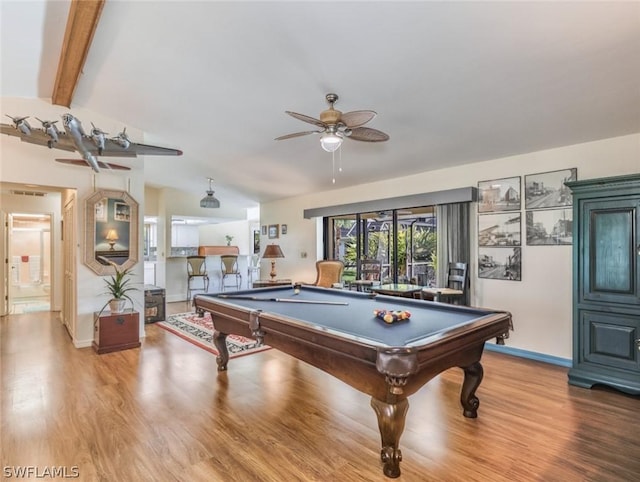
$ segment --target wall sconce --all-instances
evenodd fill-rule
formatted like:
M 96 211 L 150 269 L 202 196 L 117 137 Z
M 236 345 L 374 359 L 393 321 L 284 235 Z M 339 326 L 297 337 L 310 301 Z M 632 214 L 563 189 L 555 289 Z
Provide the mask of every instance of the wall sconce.
M 115 243 L 119 238 L 117 231 L 114 229 L 109 229 L 105 238 L 108 242 L 110 248 L 108 249 L 111 251 L 115 251 L 114 247 Z
M 277 276 L 275 268 L 275 258 L 284 258 L 284 255 L 279 245 L 273 244 L 269 244 L 265 249 L 263 256 L 265 258 L 271 259 L 271 271 L 270 273 L 271 281 L 275 281 L 276 276 Z

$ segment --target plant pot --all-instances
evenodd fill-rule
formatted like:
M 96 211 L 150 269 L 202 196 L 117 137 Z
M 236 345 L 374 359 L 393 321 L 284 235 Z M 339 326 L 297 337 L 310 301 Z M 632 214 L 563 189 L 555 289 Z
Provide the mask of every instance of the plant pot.
M 111 313 L 123 313 L 125 310 L 126 300 L 124 299 L 113 299 L 109 301 L 109 305 Z

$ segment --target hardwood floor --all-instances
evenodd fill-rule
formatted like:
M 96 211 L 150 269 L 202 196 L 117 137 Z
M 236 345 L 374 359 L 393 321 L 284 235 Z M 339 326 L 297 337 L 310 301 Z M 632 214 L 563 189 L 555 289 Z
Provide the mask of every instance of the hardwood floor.
M 17 466 L 44 468 L 64 466 L 69 474 L 75 466 L 82 481 L 386 481 L 379 460 L 380 439 L 376 419 L 367 396 L 322 372 L 274 349 L 230 360 L 228 372 L 218 373 L 213 355 L 152 324 L 147 326 L 142 348 L 98 355 L 91 348 L 76 349 L 54 313 L 28 313 L 0 318 L 2 392 L 1 397 L 1 453 L 4 478 Z M 462 374 L 453 368 L 431 381 L 409 399 L 410 406 L 401 445 L 403 456 L 401 481 L 632 481 L 640 478 L 639 398 L 604 389 L 583 389 L 567 385 L 567 369 L 485 351 L 483 358 L 485 377 L 477 393 L 481 402 L 478 419 L 464 419 L 458 399 Z M 168 313 L 190 311 L 187 303 L 169 303 Z

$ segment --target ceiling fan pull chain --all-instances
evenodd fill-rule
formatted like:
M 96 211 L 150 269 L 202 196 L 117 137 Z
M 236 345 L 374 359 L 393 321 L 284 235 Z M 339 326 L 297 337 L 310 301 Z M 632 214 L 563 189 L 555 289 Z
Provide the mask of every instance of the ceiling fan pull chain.
M 338 172 L 341 173 L 342 171 L 342 162 L 341 149 L 341 145 L 338 150 L 339 154 Z
M 335 184 L 335 151 L 334 151 L 330 154 L 332 154 L 332 183 Z

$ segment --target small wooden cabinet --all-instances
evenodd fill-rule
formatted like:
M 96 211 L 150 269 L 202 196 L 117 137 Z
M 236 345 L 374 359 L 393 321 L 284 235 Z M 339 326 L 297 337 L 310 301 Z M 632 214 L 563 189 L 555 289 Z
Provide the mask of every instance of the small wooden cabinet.
M 569 374 L 569 384 L 590 388 L 595 384 L 607 385 L 631 394 L 640 394 L 640 174 L 617 177 L 570 182 L 566 183 L 574 193 L 574 263 L 573 362 Z
M 141 346 L 139 339 L 139 312 L 128 310 L 122 313 L 115 314 L 108 311 L 94 313 L 94 336 L 93 347 L 99 354 L 139 347 Z

